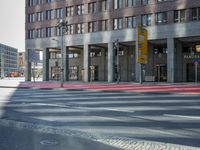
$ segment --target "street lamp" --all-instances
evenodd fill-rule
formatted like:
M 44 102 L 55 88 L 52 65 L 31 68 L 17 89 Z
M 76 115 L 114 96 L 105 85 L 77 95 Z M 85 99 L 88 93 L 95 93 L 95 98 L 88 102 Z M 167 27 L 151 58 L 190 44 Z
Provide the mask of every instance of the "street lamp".
M 64 35 L 67 31 L 67 26 L 68 22 L 63 20 L 64 19 L 60 19 L 57 25 L 57 27 L 60 27 L 61 29 L 61 38 L 62 36 L 61 43 L 61 85 L 59 86 L 63 87 L 64 77 L 64 61 L 63 63 L 64 59 L 63 61 L 64 56 L 63 51 L 64 53 L 63 47 L 64 49 L 64 40 L 63 42 L 64 38 Z

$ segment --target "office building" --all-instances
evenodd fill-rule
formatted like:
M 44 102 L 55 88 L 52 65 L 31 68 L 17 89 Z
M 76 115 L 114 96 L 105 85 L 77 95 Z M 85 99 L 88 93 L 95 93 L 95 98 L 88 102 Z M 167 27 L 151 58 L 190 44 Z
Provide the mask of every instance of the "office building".
M 125 81 L 130 82 L 139 81 L 139 69 L 136 56 L 137 55 L 136 46 L 136 26 L 139 25 L 148 30 L 148 63 L 144 66 L 143 77 L 144 81 L 167 82 L 171 83 L 176 82 L 195 82 L 195 73 L 200 81 L 200 68 L 198 64 L 200 61 L 200 0 L 86 0 L 26 0 L 26 65 L 27 69 L 26 74 L 26 80 L 30 80 L 31 74 L 30 75 L 31 63 L 29 58 L 31 50 L 43 51 L 43 81 L 60 79 L 60 73 L 63 67 L 64 80 L 83 80 L 88 83 L 90 80 L 114 82 L 116 80 L 117 56 L 119 56 L 119 69 L 120 81 Z M 57 26 L 60 18 L 67 22 L 66 29 L 62 40 L 62 36 L 61 27 Z M 117 54 L 113 44 L 117 39 L 119 43 L 119 51 Z M 62 54 L 60 53 L 63 46 Z
M 2 44 L 0 44 L 0 74 L 1 78 L 5 77 L 10 76 L 11 71 L 12 72 L 14 72 L 18 71 L 17 66 L 17 56 L 18 50 L 15 48 Z

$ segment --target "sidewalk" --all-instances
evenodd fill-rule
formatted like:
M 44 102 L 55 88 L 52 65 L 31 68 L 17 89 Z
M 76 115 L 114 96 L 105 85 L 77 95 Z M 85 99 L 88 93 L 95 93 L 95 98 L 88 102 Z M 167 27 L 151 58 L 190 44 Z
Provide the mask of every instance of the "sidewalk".
M 103 91 L 118 92 L 122 92 L 143 93 L 163 93 L 190 94 L 200 94 L 200 84 L 190 83 L 166 83 L 150 82 L 146 82 L 142 84 L 137 83 L 133 82 L 122 82 L 118 84 L 114 83 L 100 82 L 92 82 L 88 83 L 77 81 L 73 81 L 65 82 L 62 88 L 60 82 L 54 81 L 42 82 L 41 80 L 34 82 L 25 82 L 23 78 L 6 78 L 1 80 L 0 81 L 0 87 L 6 87 L 27 88 L 31 88 L 36 89 L 34 88 L 43 89 L 54 89 L 75 90 L 90 90 Z

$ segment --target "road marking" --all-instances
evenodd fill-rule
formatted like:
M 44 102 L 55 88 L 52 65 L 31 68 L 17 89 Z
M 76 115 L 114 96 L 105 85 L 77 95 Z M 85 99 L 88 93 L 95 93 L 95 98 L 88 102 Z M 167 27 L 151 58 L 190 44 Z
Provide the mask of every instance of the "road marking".
M 191 116 L 181 115 L 177 115 L 167 114 L 162 115 L 164 116 L 171 117 L 175 117 L 184 118 L 195 119 L 199 120 L 200 118 L 200 116 Z

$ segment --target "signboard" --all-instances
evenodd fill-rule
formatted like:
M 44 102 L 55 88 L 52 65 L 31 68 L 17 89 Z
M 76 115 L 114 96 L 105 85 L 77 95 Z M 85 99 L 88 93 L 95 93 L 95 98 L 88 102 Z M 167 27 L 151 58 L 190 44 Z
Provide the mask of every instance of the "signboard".
M 200 63 L 200 59 L 193 59 L 194 64 L 197 63 L 197 64 Z
M 138 51 L 138 55 L 137 62 L 143 64 L 147 64 L 148 54 L 147 34 L 148 34 L 146 29 L 143 28 L 139 26 L 137 26 L 137 41 Z
M 196 52 L 200 52 L 200 45 L 196 45 Z
M 39 62 L 40 60 L 40 55 L 39 51 L 34 50 L 30 50 L 29 55 L 29 62 Z

